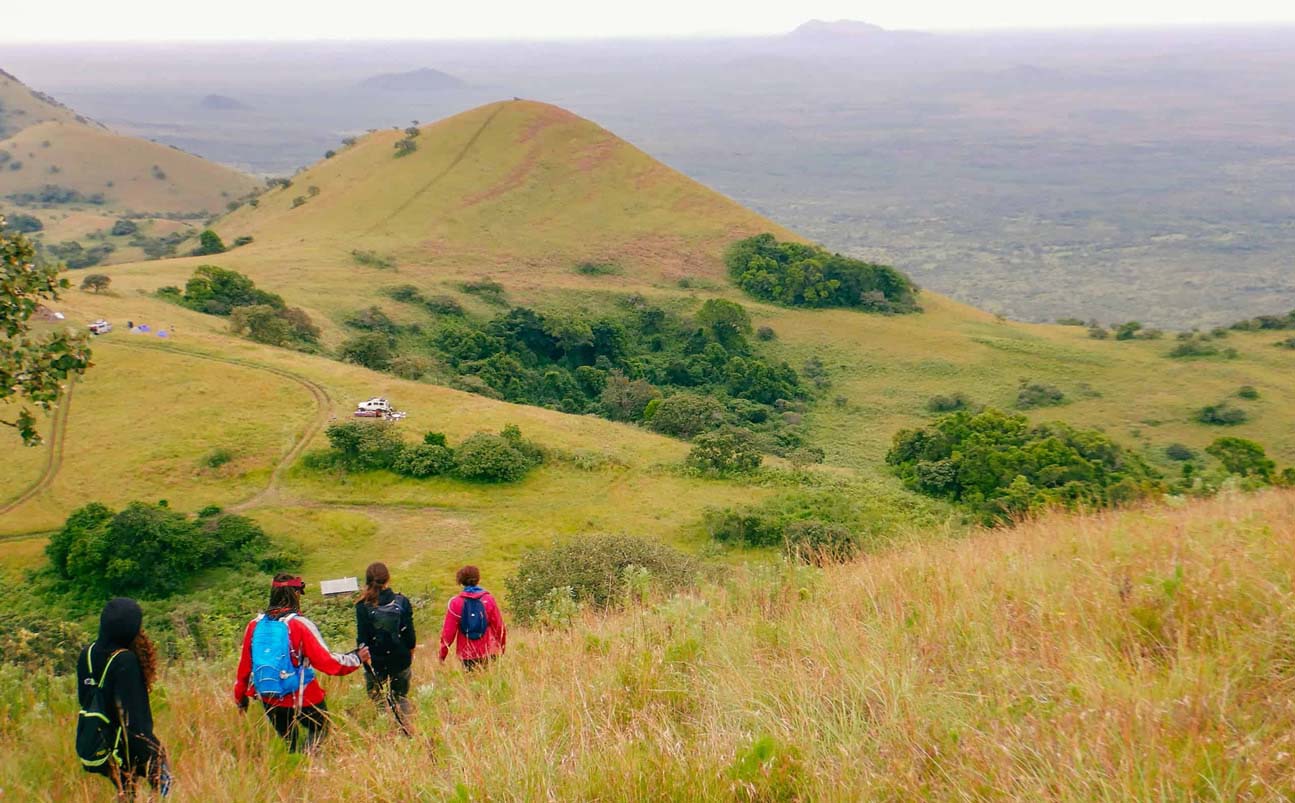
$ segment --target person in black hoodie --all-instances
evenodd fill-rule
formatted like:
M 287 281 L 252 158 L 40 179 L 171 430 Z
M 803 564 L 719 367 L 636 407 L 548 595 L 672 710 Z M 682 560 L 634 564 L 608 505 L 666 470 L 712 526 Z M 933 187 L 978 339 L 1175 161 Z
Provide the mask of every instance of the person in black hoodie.
M 390 572 L 384 563 L 375 562 L 366 569 L 366 586 L 356 606 L 357 646 L 369 646 L 372 658 L 366 673 L 366 683 L 370 696 L 380 704 L 385 699 L 405 734 L 412 734 L 412 706 L 408 698 L 410 688 L 412 659 L 416 644 L 412 605 L 406 596 L 390 590 Z
M 115 597 L 106 604 L 101 614 L 98 638 L 82 650 L 77 663 L 78 699 L 83 711 L 91 709 L 98 689 L 112 729 L 120 728 L 121 737 L 114 755 L 102 765 L 84 767 L 89 771 L 104 775 L 113 781 L 122 797 L 132 797 L 141 779 L 147 779 L 151 786 L 164 796 L 169 792 L 171 778 L 164 750 L 154 733 L 149 694 L 156 676 L 157 662 L 154 646 L 142 629 L 142 609 L 133 599 Z

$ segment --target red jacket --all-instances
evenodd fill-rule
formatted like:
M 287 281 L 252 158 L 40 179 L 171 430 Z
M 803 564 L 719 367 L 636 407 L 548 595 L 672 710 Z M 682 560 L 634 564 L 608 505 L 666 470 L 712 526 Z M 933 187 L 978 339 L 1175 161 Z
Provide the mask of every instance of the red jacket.
M 506 645 L 506 630 L 503 619 L 497 604 L 489 592 L 482 590 L 464 591 L 450 600 L 441 634 L 439 658 L 443 661 L 447 657 L 450 645 L 455 643 L 457 657 L 461 660 L 477 659 L 503 653 Z M 465 596 L 480 599 L 485 607 L 488 627 L 485 635 L 480 639 L 474 641 L 467 638 L 460 631 L 459 627 Z
M 359 669 L 362 665 L 356 653 L 334 653 L 329 650 L 315 624 L 302 616 L 296 614 L 288 622 L 290 647 L 295 665 L 309 667 L 328 675 L 346 675 Z M 256 696 L 256 690 L 251 684 L 252 660 L 252 639 L 255 626 L 265 616 L 261 613 L 246 626 L 234 690 L 235 701 L 241 704 L 245 698 Z M 325 694 L 317 679 L 312 679 L 301 695 L 302 706 L 316 705 L 324 700 Z M 267 700 L 271 705 L 282 707 L 293 707 L 296 701 L 294 696 Z

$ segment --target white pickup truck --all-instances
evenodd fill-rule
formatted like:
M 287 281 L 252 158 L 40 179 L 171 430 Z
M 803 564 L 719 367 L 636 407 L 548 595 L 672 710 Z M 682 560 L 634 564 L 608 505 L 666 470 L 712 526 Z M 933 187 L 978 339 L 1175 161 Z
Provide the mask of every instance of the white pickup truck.
M 88 328 L 91 333 L 95 335 L 101 335 L 112 331 L 112 327 L 111 323 L 103 319 L 99 319 L 89 324 Z

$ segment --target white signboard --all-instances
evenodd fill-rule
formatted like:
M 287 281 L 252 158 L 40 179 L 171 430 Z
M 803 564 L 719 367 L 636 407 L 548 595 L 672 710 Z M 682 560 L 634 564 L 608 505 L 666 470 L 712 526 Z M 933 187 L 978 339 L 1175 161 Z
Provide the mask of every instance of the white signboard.
M 321 581 L 321 593 L 325 596 L 334 596 L 358 592 L 358 579 L 354 577 L 338 579 Z

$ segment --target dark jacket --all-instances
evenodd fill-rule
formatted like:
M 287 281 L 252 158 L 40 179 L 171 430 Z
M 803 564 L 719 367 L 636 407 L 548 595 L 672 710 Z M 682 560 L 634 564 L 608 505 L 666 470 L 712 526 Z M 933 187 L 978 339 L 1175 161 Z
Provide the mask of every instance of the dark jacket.
M 396 600 L 402 611 L 399 635 L 400 646 L 404 649 L 396 649 L 390 654 L 386 653 L 378 642 L 371 616 L 372 609 L 363 601 L 356 602 L 357 647 L 362 644 L 370 647 L 374 669 L 382 674 L 393 674 L 402 672 L 412 664 L 412 652 L 417 644 L 412 605 L 406 597 L 389 589 L 384 589 L 379 593 L 378 605 L 386 605 Z
M 125 737 L 120 753 L 124 769 L 130 773 L 144 774 L 160 761 L 161 747 L 154 733 L 150 702 L 143 673 L 136 655 L 127 648 L 140 630 L 140 616 L 138 606 L 131 601 L 112 600 L 101 618 L 99 636 L 96 641 L 82 650 L 77 663 L 78 696 L 81 709 L 90 708 L 101 674 L 104 698 L 110 710 L 106 712 L 113 724 L 123 726 Z M 119 650 L 123 650 L 109 663 L 109 658 Z

